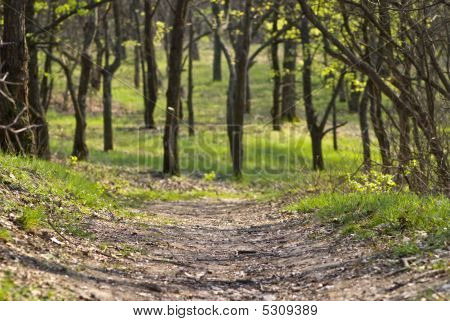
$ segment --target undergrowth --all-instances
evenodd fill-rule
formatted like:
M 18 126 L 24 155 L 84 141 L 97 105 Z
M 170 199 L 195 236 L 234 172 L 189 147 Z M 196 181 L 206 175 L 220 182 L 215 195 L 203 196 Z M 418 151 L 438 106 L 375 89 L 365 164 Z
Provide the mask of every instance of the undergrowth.
M 344 235 L 352 235 L 376 241 L 383 241 L 385 236 L 400 237 L 404 240 L 400 243 L 393 241 L 391 245 L 394 253 L 399 256 L 411 255 L 422 250 L 444 247 L 448 244 L 450 223 L 450 200 L 443 196 L 421 196 L 408 192 L 397 192 L 392 191 L 381 193 L 375 192 L 325 193 L 304 199 L 287 207 L 288 210 L 303 213 L 315 213 L 322 221 L 337 225 Z

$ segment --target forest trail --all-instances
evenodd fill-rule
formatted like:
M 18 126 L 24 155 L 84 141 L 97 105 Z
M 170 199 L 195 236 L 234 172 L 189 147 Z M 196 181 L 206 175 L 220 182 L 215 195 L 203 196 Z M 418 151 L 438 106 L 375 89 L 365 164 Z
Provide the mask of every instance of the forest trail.
M 93 240 L 74 244 L 68 239 L 60 244 L 39 239 L 42 244 L 34 241 L 14 250 L 6 251 L 6 261 L 14 262 L 14 272 L 36 283 L 43 289 L 48 288 L 66 298 L 93 300 L 343 300 L 414 299 L 426 291 L 446 292 L 447 274 L 441 271 L 420 272 L 411 268 L 414 264 L 373 254 L 373 250 L 368 246 L 337 235 L 330 227 L 319 223 L 312 215 L 295 215 L 283 212 L 279 203 L 263 202 L 244 200 L 222 200 L 201 199 L 190 201 L 144 203 L 145 213 L 139 213 L 139 218 L 117 218 L 107 214 L 92 216 L 86 224 L 94 236 Z M 154 216 L 165 223 L 150 223 L 145 221 L 144 216 Z

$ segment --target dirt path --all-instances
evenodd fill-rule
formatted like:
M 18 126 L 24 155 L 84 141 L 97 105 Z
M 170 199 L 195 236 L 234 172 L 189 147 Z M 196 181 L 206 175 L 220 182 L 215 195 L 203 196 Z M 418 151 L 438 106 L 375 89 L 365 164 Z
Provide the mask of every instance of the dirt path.
M 63 241 L 62 245 L 40 238 L 41 243 L 35 242 L 4 251 L 0 255 L 0 268 L 6 265 L 23 279 L 34 282 L 41 289 L 51 289 L 56 295 L 75 299 L 120 300 L 295 300 L 391 299 L 445 298 L 449 292 L 448 274 L 440 270 L 427 269 L 420 271 L 414 267 L 414 262 L 389 260 L 380 255 L 375 255 L 370 245 L 365 245 L 337 236 L 329 227 L 321 225 L 310 216 L 294 216 L 281 212 L 280 204 L 235 200 L 206 200 L 154 203 L 145 204 L 146 211 L 140 220 L 125 218 L 119 219 L 108 216 L 98 216 L 89 220 L 88 227 L 94 236 L 94 240 L 74 244 L 72 240 Z M 154 217 L 173 224 L 158 224 L 144 220 L 145 216 Z

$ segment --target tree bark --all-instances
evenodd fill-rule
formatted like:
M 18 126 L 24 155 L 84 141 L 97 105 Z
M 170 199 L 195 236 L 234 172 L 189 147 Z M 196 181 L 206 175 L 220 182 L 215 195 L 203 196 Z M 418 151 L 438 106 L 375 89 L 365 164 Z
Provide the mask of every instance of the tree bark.
M 140 87 L 140 83 L 141 77 L 140 73 L 141 69 L 141 61 L 140 63 L 141 58 L 140 53 L 140 49 L 138 45 L 134 46 L 134 85 L 136 89 L 139 89 Z
M 30 113 L 28 101 L 28 73 L 29 55 L 26 40 L 26 8 L 27 0 L 5 0 L 3 10 L 3 42 L 7 44 L 1 48 L 1 52 L 2 74 L 9 74 L 7 79 L 11 84 L 6 84 L 4 89 L 10 97 L 0 96 L 0 125 L 7 126 L 15 123 L 12 129 L 18 130 L 30 126 Z M 16 154 L 33 154 L 35 151 L 35 143 L 32 131 L 26 130 L 13 136 L 8 130 L 0 130 L 0 147 L 5 152 Z M 19 116 L 17 122 L 14 120 Z
M 178 119 L 180 110 L 181 79 L 183 50 L 184 31 L 186 22 L 186 17 L 188 8 L 189 0 L 177 0 L 174 9 L 174 16 L 170 40 L 170 47 L 168 63 L 168 67 L 169 71 L 168 76 L 167 102 L 166 119 L 163 144 L 164 144 L 164 164 L 163 173 L 170 175 L 179 175 L 180 171 L 178 153 L 178 139 L 179 123 Z
M 192 11 L 191 9 L 190 16 L 189 38 L 188 59 L 188 93 L 187 97 L 188 117 L 189 136 L 195 136 L 195 132 L 194 125 L 195 127 L 194 116 L 193 96 L 194 90 L 193 66 L 194 56 L 194 42 L 195 44 L 194 35 L 194 25 L 192 19 Z
M 284 55 L 283 66 L 282 89 L 282 119 L 287 120 L 291 122 L 295 120 L 296 114 L 296 71 L 297 49 L 297 44 L 295 40 L 291 39 L 287 39 L 284 43 Z
M 214 33 L 214 44 L 213 48 L 214 52 L 213 59 L 213 81 L 222 81 L 222 52 L 219 35 L 216 33 Z M 214 15 L 218 15 L 220 11 L 219 5 L 215 2 L 211 2 L 212 10 Z
M 74 143 L 72 155 L 76 157 L 80 160 L 86 160 L 89 156 L 89 151 L 86 142 L 86 120 L 87 98 L 92 67 L 91 47 L 95 37 L 97 26 L 97 10 L 94 10 L 87 15 L 83 30 L 83 47 L 81 57 L 81 66 L 77 99 L 78 103 L 78 108 L 75 108 L 75 115 L 76 123 Z
M 30 121 L 32 125 L 36 126 L 35 133 L 36 155 L 40 158 L 49 160 L 51 156 L 50 151 L 50 140 L 47 121 L 46 120 L 46 110 L 43 108 L 40 95 L 39 71 L 38 50 L 35 42 L 31 37 L 26 41 L 28 41 L 29 54 L 30 58 L 29 62 L 28 71 L 29 77 L 28 82 L 29 90 L 28 95 L 30 114 Z M 34 1 L 28 1 L 26 11 L 26 23 L 27 35 L 35 31 L 35 12 Z
M 152 0 L 145 0 L 144 8 L 145 14 L 145 36 L 144 40 L 145 46 L 145 58 L 147 66 L 146 77 L 147 79 L 146 84 L 147 86 L 145 104 L 145 116 L 144 118 L 146 127 L 152 129 L 156 127 L 154 117 L 154 112 L 158 97 L 158 84 L 157 65 L 155 53 L 154 40 L 155 32 L 153 22 L 153 18 L 156 9 L 153 6 Z
M 303 97 L 305 108 L 308 130 L 309 130 L 312 144 L 313 168 L 315 170 L 324 170 L 324 164 L 322 150 L 322 131 L 318 125 L 317 127 L 317 117 L 314 109 L 312 93 L 312 59 L 310 45 L 310 29 L 308 20 L 303 17 L 301 24 L 302 54 L 303 52 L 303 67 L 302 71 L 303 79 Z
M 104 58 L 106 47 L 105 49 L 100 39 L 100 35 L 97 31 L 95 38 L 96 52 L 95 64 L 93 67 L 91 77 L 91 84 L 92 88 L 96 91 L 99 91 L 101 87 L 102 78 L 102 74 L 103 56 Z
M 383 166 L 385 172 L 389 172 L 392 164 L 390 150 L 390 144 L 385 128 L 384 121 L 382 117 L 381 100 L 381 93 L 376 86 L 371 83 L 371 95 L 370 114 L 374 131 L 377 138 L 381 157 Z
M 365 170 L 369 170 L 371 166 L 371 159 L 370 138 L 369 125 L 368 121 L 368 117 L 367 112 L 368 114 L 369 95 L 369 91 L 371 87 L 370 84 L 371 80 L 368 80 L 368 82 L 366 85 L 359 105 L 358 112 L 359 121 L 361 136 L 363 151 L 364 166 Z
M 235 82 L 232 115 L 232 123 L 228 125 L 230 141 L 230 147 L 233 165 L 233 172 L 236 177 L 242 177 L 243 159 L 243 133 L 244 117 L 246 106 L 248 67 L 248 59 L 250 47 L 251 21 L 251 12 L 252 0 L 245 0 L 244 3 L 239 3 L 241 11 L 243 11 L 242 17 L 240 18 L 239 27 L 240 32 L 234 45 L 235 51 Z
M 274 41 L 271 45 L 271 58 L 272 62 L 273 82 L 273 97 L 272 116 L 273 130 L 277 131 L 281 131 L 281 116 L 280 101 L 281 79 L 281 74 L 279 58 L 278 54 L 279 48 L 278 42 Z M 272 28 L 272 32 L 275 33 L 278 31 L 278 17 L 279 19 L 278 10 L 278 0 L 276 3 L 277 6 L 273 15 Z
M 112 111 L 112 80 L 115 73 L 120 66 L 122 58 L 122 36 L 120 16 L 120 7 L 118 1 L 113 1 L 112 5 L 113 11 L 115 32 L 114 55 L 114 60 L 112 64 L 109 63 L 110 59 L 109 36 L 108 20 L 106 15 L 104 21 L 105 45 L 105 66 L 102 71 L 103 81 L 103 109 L 104 131 L 104 152 L 112 151 L 114 147 L 113 140 Z

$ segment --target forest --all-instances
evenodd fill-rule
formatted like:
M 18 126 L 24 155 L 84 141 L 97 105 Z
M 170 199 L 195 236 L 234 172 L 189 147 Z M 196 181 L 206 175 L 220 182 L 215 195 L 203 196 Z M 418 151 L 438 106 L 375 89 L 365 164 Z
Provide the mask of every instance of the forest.
M 37 300 L 257 300 L 434 300 L 450 300 L 450 174 L 449 170 L 450 126 L 450 2 L 444 0 L 0 0 L 0 301 Z

